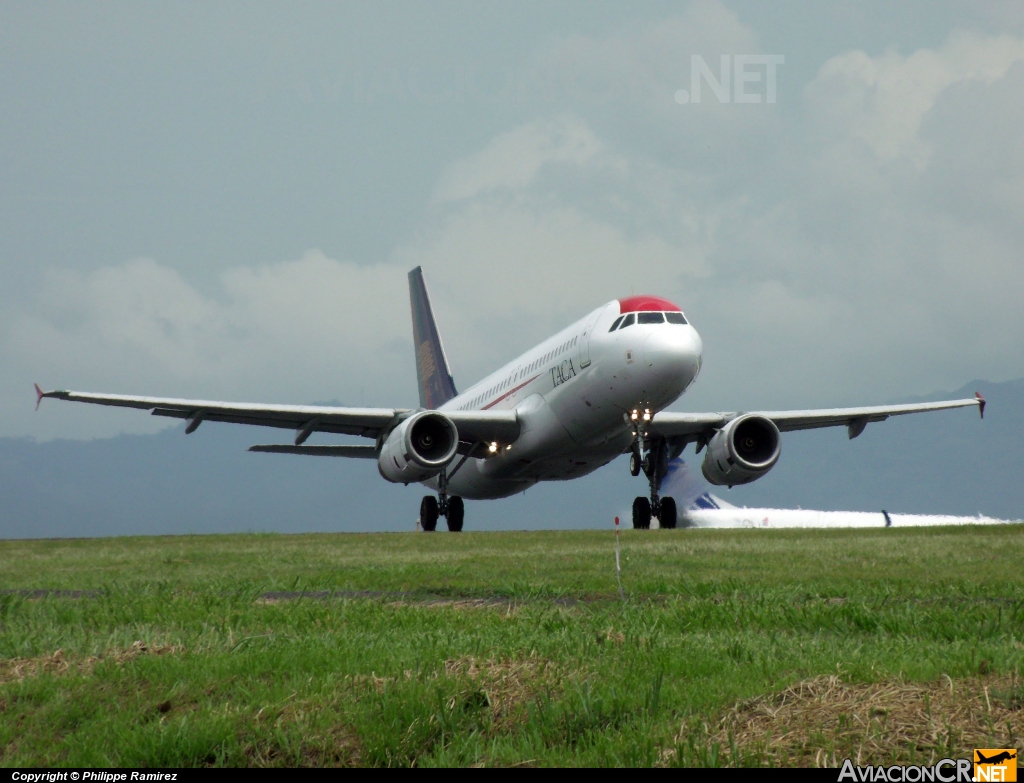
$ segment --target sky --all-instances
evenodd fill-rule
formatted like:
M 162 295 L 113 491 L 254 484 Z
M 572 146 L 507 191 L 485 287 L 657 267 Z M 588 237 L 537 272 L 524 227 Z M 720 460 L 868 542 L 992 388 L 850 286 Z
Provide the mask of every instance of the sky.
M 870 404 L 957 387 L 978 377 L 997 382 L 1024 376 L 1024 7 L 1020 2 L 698 2 L 175 3 L 156 4 L 4 2 L 0 15 L 0 436 L 91 439 L 181 425 L 135 412 L 50 403 L 35 413 L 32 382 L 50 388 L 262 402 L 414 406 L 417 400 L 406 272 L 422 264 L 456 383 L 463 388 L 605 301 L 634 293 L 660 294 L 680 304 L 704 340 L 702 376 L 674 409 L 719 410 Z

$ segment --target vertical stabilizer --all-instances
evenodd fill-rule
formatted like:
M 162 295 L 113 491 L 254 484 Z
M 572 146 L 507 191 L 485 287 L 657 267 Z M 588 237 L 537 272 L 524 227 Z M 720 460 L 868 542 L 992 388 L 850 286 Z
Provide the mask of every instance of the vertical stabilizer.
M 456 396 L 457 392 L 450 371 L 433 315 L 421 268 L 417 267 L 409 272 L 409 281 L 414 341 L 420 404 L 422 408 L 435 409 Z

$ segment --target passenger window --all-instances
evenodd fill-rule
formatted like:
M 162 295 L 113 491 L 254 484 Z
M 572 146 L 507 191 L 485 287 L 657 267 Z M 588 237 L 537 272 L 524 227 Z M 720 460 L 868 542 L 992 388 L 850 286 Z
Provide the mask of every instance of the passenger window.
M 664 315 L 660 312 L 642 312 L 638 314 L 637 320 L 638 324 L 653 324 L 664 323 Z
M 620 329 L 623 329 L 634 324 L 634 314 L 630 313 L 631 314 L 626 315 L 620 326 Z
M 623 320 L 624 316 L 619 316 L 613 323 L 610 328 L 609 333 L 615 331 L 618 327 L 621 321 Z
M 681 312 L 666 312 L 665 316 L 668 323 L 679 324 L 685 325 L 687 322 Z

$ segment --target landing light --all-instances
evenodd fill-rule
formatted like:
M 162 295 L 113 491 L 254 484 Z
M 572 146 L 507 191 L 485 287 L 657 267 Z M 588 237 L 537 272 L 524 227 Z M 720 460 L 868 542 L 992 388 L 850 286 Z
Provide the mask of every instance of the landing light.
M 649 410 L 645 410 L 643 416 L 643 420 L 646 421 L 650 421 L 651 419 L 651 415 Z
M 489 452 L 492 453 L 496 453 L 498 449 L 498 446 L 496 442 L 492 442 L 489 446 Z
M 635 421 L 636 420 L 638 419 L 638 411 L 634 409 L 631 414 L 631 419 Z
M 506 451 L 511 449 L 512 447 L 512 445 L 510 444 L 506 446 Z

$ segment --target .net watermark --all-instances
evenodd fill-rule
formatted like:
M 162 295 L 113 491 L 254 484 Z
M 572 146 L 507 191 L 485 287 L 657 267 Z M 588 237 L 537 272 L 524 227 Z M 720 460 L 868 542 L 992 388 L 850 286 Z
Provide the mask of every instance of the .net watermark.
M 748 104 L 777 103 L 777 67 L 785 63 L 784 55 L 721 55 L 719 72 L 717 76 L 700 54 L 692 54 L 691 59 L 690 90 L 680 89 L 674 95 L 677 104 L 699 104 L 702 100 L 702 81 L 706 83 L 720 103 Z M 762 80 L 764 84 L 763 95 L 760 86 Z

